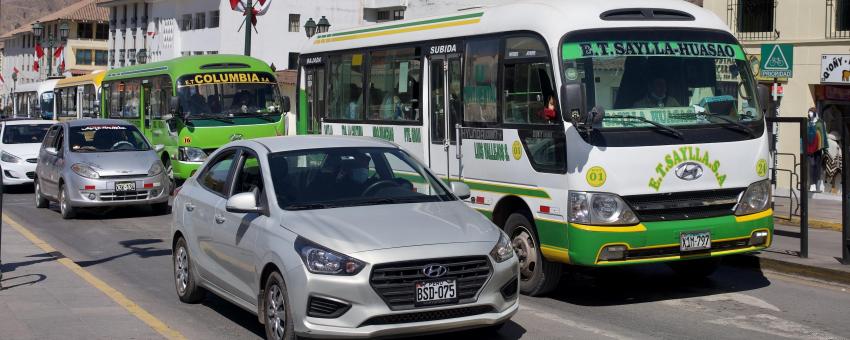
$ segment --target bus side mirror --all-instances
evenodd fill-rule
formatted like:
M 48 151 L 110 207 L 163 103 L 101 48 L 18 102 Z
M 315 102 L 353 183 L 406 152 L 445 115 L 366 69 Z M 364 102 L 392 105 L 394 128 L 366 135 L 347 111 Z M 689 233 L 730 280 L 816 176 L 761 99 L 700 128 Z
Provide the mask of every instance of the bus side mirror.
M 759 106 L 763 113 L 767 112 L 769 105 L 769 99 L 771 95 L 769 86 L 763 84 L 759 84 L 757 88 L 758 96 L 758 100 Z
M 282 113 L 286 113 L 290 112 L 291 106 L 291 104 L 289 96 L 283 96 L 282 101 Z
M 172 96 L 171 98 L 170 96 L 169 106 L 171 115 L 179 117 L 181 113 L 180 104 L 179 98 L 177 97 Z
M 587 130 L 592 124 L 592 118 L 588 114 L 585 101 L 584 86 L 579 83 L 571 83 L 562 85 L 562 96 L 561 100 L 563 104 L 564 108 L 563 112 L 567 114 L 570 120 L 575 126 L 581 130 Z

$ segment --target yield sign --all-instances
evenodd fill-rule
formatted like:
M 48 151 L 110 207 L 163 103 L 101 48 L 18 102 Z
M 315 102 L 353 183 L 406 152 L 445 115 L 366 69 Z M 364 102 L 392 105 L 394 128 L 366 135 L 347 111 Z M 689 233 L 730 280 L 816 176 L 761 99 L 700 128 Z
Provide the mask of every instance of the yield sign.
M 761 46 L 761 55 L 760 76 L 768 78 L 788 78 L 792 77 L 793 71 L 793 45 L 789 44 L 765 44 Z

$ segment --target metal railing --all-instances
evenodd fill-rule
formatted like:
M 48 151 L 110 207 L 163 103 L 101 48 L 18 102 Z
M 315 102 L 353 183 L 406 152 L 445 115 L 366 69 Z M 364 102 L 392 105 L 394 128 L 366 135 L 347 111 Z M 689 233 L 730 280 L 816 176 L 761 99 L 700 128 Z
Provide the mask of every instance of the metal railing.
M 782 156 L 791 157 L 792 161 L 792 165 L 791 169 L 784 169 L 776 167 L 771 167 L 772 178 L 771 176 L 772 185 L 777 186 L 777 173 L 788 174 L 788 183 L 789 193 L 787 196 L 774 194 L 774 198 L 788 198 L 788 213 L 787 217 L 776 214 L 776 209 L 774 209 L 775 218 L 791 221 L 794 216 L 800 217 L 800 198 L 799 194 L 800 190 L 800 178 L 797 170 L 801 164 L 797 160 L 797 154 L 789 153 L 781 153 L 773 151 L 773 158 L 778 158 Z M 798 188 L 795 192 L 794 188 Z
M 800 232 L 789 232 L 774 229 L 775 234 L 785 236 L 800 238 L 800 247 L 799 256 L 802 258 L 808 258 L 808 193 L 808 159 L 801 149 L 799 156 L 800 161 L 798 164 L 795 159 L 793 168 L 800 167 L 800 174 L 798 178 L 799 204 Z M 805 140 L 808 136 L 808 117 L 767 117 L 767 123 L 793 123 L 798 125 L 801 140 L 805 142 Z M 792 193 L 789 195 L 793 196 L 794 186 L 788 187 Z M 775 171 L 781 169 L 772 169 Z
M 742 40 L 774 40 L 779 38 L 779 34 L 776 28 L 776 11 L 777 1 L 773 0 L 727 0 L 727 17 L 729 25 L 734 31 L 737 37 Z
M 826 0 L 825 28 L 826 39 L 850 39 L 850 0 Z

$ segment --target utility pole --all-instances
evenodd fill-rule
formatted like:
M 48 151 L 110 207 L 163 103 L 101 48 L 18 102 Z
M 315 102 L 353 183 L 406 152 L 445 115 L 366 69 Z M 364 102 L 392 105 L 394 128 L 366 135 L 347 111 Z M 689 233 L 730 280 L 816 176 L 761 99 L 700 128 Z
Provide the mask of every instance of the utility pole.
M 251 31 L 253 27 L 252 25 L 254 13 L 253 15 L 253 4 L 252 0 L 247 0 L 247 5 L 245 11 L 245 49 L 244 56 L 251 56 Z

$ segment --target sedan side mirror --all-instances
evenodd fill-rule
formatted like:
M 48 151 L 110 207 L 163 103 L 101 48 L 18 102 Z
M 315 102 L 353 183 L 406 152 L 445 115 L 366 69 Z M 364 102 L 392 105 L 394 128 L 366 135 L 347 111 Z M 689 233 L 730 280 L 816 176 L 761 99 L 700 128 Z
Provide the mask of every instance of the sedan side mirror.
M 48 153 L 52 155 L 56 155 L 57 153 L 57 152 L 56 148 L 51 146 L 52 147 L 46 147 L 44 150 Z
M 471 197 L 470 189 L 468 185 L 464 183 L 460 182 L 451 182 L 451 188 L 453 192 L 459 199 L 464 200 L 465 200 Z
M 258 207 L 257 202 L 256 196 L 254 192 L 244 192 L 232 196 L 227 200 L 226 205 L 226 211 L 234 213 L 263 213 L 262 207 Z
M 164 150 L 165 146 L 162 144 L 158 144 L 154 145 L 154 151 L 159 154 L 160 153 Z

